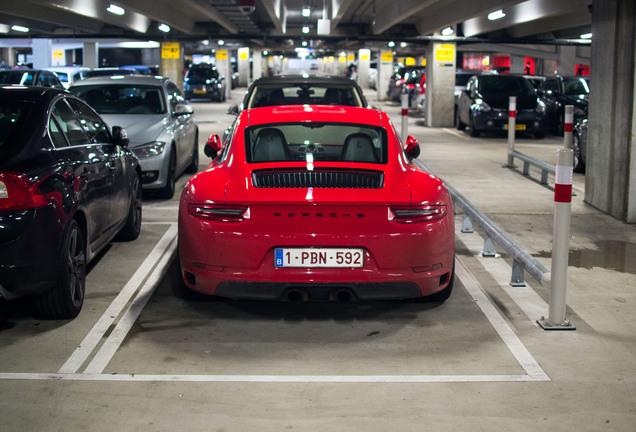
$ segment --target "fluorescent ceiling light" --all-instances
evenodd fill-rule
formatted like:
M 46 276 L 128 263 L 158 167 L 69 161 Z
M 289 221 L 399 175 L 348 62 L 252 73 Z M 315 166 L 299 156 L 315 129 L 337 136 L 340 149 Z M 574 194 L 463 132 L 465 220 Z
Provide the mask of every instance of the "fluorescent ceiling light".
M 118 15 L 123 15 L 125 14 L 125 10 L 122 7 L 112 4 L 111 3 L 107 9 L 108 12 Z
M 15 25 L 11 27 L 12 30 L 20 32 L 25 32 L 23 33 L 29 32 L 29 28 L 17 25 Z
M 310 30 L 308 26 L 303 26 L 302 28 L 302 32 L 305 34 L 309 33 Z
M 444 36 L 448 36 L 454 34 L 454 31 L 452 27 L 445 27 L 441 32 L 442 35 Z
M 592 37 L 592 33 L 588 33 L 580 35 L 580 38 L 583 39 L 591 39 Z
M 506 14 L 501 10 L 497 10 L 488 14 L 488 19 L 491 20 L 495 20 L 500 19 L 506 16 Z
M 171 31 L 170 27 L 168 25 L 161 23 L 158 27 L 159 30 L 166 33 Z
M 309 7 L 308 6 L 304 6 L 302 10 L 302 16 L 305 17 L 309 17 L 311 15 L 311 11 Z

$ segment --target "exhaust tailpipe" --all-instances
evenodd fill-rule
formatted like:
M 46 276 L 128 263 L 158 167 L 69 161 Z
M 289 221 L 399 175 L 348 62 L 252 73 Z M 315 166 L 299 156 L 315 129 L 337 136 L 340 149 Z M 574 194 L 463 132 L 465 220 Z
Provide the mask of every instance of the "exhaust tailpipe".
M 345 304 L 351 302 L 355 300 L 355 296 L 351 290 L 342 288 L 344 289 L 338 289 L 333 292 L 333 299 L 337 302 L 341 304 Z
M 303 301 L 306 301 L 308 297 L 306 292 L 303 290 L 295 288 L 294 288 L 287 290 L 284 297 L 288 302 L 293 303 L 299 303 Z

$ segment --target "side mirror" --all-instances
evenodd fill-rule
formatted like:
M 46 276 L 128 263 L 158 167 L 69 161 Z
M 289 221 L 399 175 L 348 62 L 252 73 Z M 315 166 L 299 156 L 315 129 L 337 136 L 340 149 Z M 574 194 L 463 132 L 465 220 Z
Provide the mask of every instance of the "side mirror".
M 193 114 L 194 111 L 191 105 L 185 104 L 177 104 L 175 108 L 175 115 L 179 116 L 180 115 L 186 115 Z
M 233 104 L 228 107 L 227 114 L 236 115 L 238 115 L 239 111 L 238 105 L 234 104 Z
M 114 144 L 119 145 L 122 147 L 126 148 L 129 144 L 129 139 L 126 130 L 119 126 L 113 126 L 112 128 L 112 132 Z
M 407 138 L 406 143 L 404 149 L 406 154 L 409 159 L 413 159 L 417 158 L 420 154 L 420 148 L 419 143 L 416 138 L 411 135 L 410 134 Z
M 217 134 L 214 134 L 209 137 L 204 147 L 204 154 L 212 159 L 214 159 L 217 155 L 222 149 L 222 146 L 220 138 Z

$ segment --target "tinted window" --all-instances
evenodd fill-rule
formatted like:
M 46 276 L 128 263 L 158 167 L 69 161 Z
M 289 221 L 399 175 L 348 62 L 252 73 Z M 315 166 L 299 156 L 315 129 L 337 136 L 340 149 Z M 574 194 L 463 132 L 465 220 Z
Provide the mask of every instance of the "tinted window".
M 56 144 L 62 142 L 59 138 L 61 131 L 66 137 L 69 145 L 73 146 L 90 144 L 90 140 L 80 122 L 73 111 L 66 102 L 62 100 L 57 102 L 54 107 L 51 114 L 54 120 L 55 129 L 49 131 L 52 139 Z M 49 127 L 53 124 L 49 121 Z
M 195 68 L 189 70 L 187 74 L 186 79 L 190 84 L 202 84 L 209 80 L 214 80 L 218 79 L 219 75 L 216 69 L 206 68 Z
M 84 129 L 90 138 L 95 143 L 106 143 L 111 141 L 110 134 L 108 128 L 102 120 L 89 108 L 84 104 L 76 100 L 71 99 L 69 102 L 73 109 L 78 114 L 81 123 Z
M 589 94 L 589 83 L 587 79 L 583 78 L 564 78 L 563 85 L 564 83 L 564 93 L 568 95 L 584 95 Z
M 322 86 L 303 83 L 304 84 L 274 85 L 263 85 L 255 87 L 246 108 L 251 108 L 281 105 L 300 105 L 304 104 L 323 105 L 340 105 L 361 107 L 362 103 L 354 87 L 350 86 Z
M 166 105 L 163 93 L 162 88 L 158 86 L 139 86 L 123 84 L 119 85 L 96 85 L 72 87 L 70 91 L 84 100 L 94 109 L 101 114 L 157 114 L 166 112 Z
M 34 74 L 31 72 L 20 71 L 19 70 L 15 71 L 5 71 L 0 73 L 0 84 L 10 84 L 33 85 L 34 83 Z
M 187 103 L 183 95 L 177 86 L 172 82 L 167 82 L 167 90 L 170 103 L 173 112 L 175 111 L 178 104 L 185 104 Z
M 295 160 L 310 163 L 316 161 L 334 161 L 376 163 L 386 163 L 387 157 L 386 132 L 381 128 L 352 124 L 341 124 L 297 123 L 295 124 L 285 124 L 265 125 L 248 128 L 246 132 L 246 146 L 247 160 L 252 163 Z
M 482 94 L 493 94 L 516 95 L 525 95 L 534 93 L 534 89 L 530 83 L 526 79 L 522 78 L 504 77 L 493 76 L 491 77 L 480 78 L 478 86 L 479 90 Z

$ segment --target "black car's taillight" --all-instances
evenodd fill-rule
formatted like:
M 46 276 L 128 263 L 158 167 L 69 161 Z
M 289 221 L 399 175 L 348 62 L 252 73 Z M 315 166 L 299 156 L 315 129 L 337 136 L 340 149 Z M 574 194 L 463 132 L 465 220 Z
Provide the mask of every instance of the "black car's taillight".
M 23 210 L 46 206 L 48 202 L 46 198 L 35 184 L 29 178 L 22 174 L 9 172 L 0 172 L 0 211 L 8 211 Z
M 243 221 L 249 217 L 248 207 L 246 206 L 223 205 L 209 204 L 189 204 L 188 209 L 191 215 L 197 218 L 210 221 L 223 222 L 227 222 L 231 223 Z
M 394 206 L 390 207 L 389 215 L 389 219 L 399 223 L 407 223 L 430 222 L 443 218 L 446 214 L 446 205 L 421 205 L 419 206 Z

